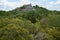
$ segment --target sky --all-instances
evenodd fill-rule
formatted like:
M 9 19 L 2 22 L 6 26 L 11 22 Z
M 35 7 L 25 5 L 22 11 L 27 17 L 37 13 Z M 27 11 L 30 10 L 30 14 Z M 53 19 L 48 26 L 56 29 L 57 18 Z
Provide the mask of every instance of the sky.
M 56 10 L 60 11 L 60 0 L 0 0 L 0 10 L 6 10 L 6 11 L 14 9 L 21 6 L 26 4 L 39 5 L 41 7 L 48 8 L 46 9 L 52 10 Z

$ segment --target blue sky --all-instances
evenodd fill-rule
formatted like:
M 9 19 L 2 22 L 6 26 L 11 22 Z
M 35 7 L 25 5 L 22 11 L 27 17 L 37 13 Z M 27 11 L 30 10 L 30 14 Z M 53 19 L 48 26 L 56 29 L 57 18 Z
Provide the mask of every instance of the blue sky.
M 46 9 L 53 10 L 60 10 L 60 0 L 0 0 L 0 10 L 11 10 L 21 6 L 25 4 L 30 4 L 31 3 L 33 5 L 39 5 L 41 7 L 48 8 Z

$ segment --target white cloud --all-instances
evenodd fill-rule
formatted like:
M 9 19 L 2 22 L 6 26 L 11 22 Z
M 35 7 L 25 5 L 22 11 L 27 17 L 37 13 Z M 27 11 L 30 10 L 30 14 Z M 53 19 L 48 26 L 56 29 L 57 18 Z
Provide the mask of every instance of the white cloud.
M 25 4 L 31 3 L 27 0 L 20 0 L 20 3 Z
M 52 1 L 48 3 L 51 4 L 56 4 L 54 5 L 59 4 L 60 4 L 60 0 L 55 1 L 57 2 Z
M 53 1 L 49 2 L 49 4 L 56 4 L 54 3 L 56 2 Z
M 60 4 L 60 0 L 57 0 L 55 4 Z
M 0 0 L 0 5 L 3 5 L 4 6 L 4 10 L 8 10 L 6 9 L 10 10 L 8 7 L 12 8 L 11 9 L 21 6 L 25 4 L 29 4 L 30 2 L 27 0 L 19 0 L 19 2 L 8 2 L 8 0 Z
M 53 9 L 53 8 L 57 10 L 60 9 L 59 7 L 60 7 L 60 6 L 54 6 L 55 5 L 60 4 L 60 0 L 54 1 L 53 0 L 50 2 L 47 1 L 49 0 L 39 0 L 41 1 L 37 0 L 32 1 L 34 0 L 31 1 L 27 0 L 20 0 L 15 2 L 14 0 L 14 2 L 10 2 L 7 0 L 0 0 L 0 5 L 3 5 L 3 10 L 9 10 L 13 9 L 17 7 L 19 7 L 25 4 L 30 4 L 30 1 L 33 5 L 37 5 L 36 4 L 49 9 Z M 45 2 L 45 6 L 44 4 Z M 2 9 L 1 7 L 0 9 Z M 35 2 L 34 3 L 34 1 L 35 1 Z

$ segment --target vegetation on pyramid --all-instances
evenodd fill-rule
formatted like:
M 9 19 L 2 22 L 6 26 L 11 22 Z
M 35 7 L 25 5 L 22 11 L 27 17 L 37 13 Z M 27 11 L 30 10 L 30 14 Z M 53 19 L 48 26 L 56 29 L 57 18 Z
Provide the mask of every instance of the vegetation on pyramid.
M 33 6 L 30 4 L 26 5 L 21 6 L 23 7 L 19 7 L 13 10 L 8 11 L 4 11 L 0 10 L 0 40 L 60 40 L 60 11 L 55 11 L 57 10 L 53 11 L 49 10 L 45 8 L 41 7 L 37 5 L 35 6 Z

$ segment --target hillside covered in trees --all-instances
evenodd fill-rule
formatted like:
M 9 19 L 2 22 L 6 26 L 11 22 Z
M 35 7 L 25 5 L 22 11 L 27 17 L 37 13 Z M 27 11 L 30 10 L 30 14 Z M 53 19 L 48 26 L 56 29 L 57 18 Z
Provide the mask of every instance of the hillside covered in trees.
M 39 5 L 34 6 L 28 5 L 24 5 L 24 6 L 16 8 L 16 9 L 8 11 L 4 11 L 0 10 L 0 40 L 60 40 L 60 11 L 58 11 L 54 10 L 56 11 L 52 11 L 42 7 L 37 6 Z

